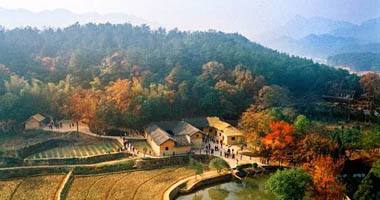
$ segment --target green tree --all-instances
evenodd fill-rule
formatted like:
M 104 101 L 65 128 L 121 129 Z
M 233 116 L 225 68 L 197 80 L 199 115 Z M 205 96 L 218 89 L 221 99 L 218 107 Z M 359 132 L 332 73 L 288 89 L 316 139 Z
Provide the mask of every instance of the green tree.
M 299 136 L 306 134 L 310 127 L 310 122 L 305 115 L 299 115 L 294 122 L 294 126 L 293 126 L 296 131 L 294 132 Z
M 277 85 L 273 85 L 271 86 L 265 86 L 260 90 L 259 94 L 259 98 L 260 104 L 264 106 L 265 108 L 278 107 L 288 107 L 291 102 L 289 89 L 284 88 Z
M 375 128 L 375 129 L 370 131 L 367 136 L 362 137 L 361 146 L 365 149 L 369 151 L 371 151 L 375 150 L 375 149 L 380 147 L 380 130 L 379 128 Z
M 220 158 L 215 158 L 211 160 L 209 164 L 209 167 L 212 168 L 216 169 L 219 174 L 223 169 L 229 169 L 230 167 L 229 165 L 224 159 Z
M 379 199 L 380 195 L 379 193 L 380 189 L 379 183 L 380 181 L 380 160 L 379 160 L 375 163 L 374 163 L 370 171 L 367 175 L 362 181 L 354 195 L 354 200 L 375 200 Z
M 192 158 L 190 158 L 189 162 L 189 166 L 194 170 L 195 174 L 195 179 L 197 179 L 197 175 L 199 175 L 203 174 L 204 170 L 202 163 Z
M 273 175 L 269 178 L 265 185 L 266 191 L 271 193 L 275 196 L 277 200 L 299 200 L 303 199 L 312 182 L 312 180 L 309 174 L 303 170 L 299 168 L 295 168 L 291 169 L 286 169 L 281 171 L 279 170 Z

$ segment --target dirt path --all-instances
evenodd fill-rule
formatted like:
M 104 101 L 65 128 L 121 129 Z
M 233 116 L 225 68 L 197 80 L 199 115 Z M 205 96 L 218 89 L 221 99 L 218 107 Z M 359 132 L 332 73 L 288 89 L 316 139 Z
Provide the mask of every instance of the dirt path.
M 10 170 L 17 169 L 31 169 L 46 168 L 50 168 L 69 167 L 96 167 L 108 165 L 121 163 L 127 161 L 135 159 L 133 158 L 124 158 L 126 159 L 115 160 L 103 162 L 91 164 L 87 164 L 69 165 L 50 165 L 32 166 L 28 166 L 12 167 L 0 168 L 0 171 Z

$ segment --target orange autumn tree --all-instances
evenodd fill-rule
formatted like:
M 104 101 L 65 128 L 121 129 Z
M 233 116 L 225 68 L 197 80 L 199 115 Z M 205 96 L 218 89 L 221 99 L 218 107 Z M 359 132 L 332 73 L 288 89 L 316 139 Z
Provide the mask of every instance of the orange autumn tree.
M 275 160 L 279 160 L 280 162 L 284 159 L 286 159 L 288 155 L 292 152 L 295 146 L 295 139 L 292 134 L 294 131 L 292 125 L 284 121 L 281 121 L 277 122 L 271 122 L 269 126 L 271 131 L 263 138 L 262 137 L 262 142 L 265 148 L 270 150 L 272 152 L 272 156 Z
M 132 80 L 126 79 L 118 79 L 118 80 L 107 87 L 105 93 L 107 102 L 108 102 L 116 106 L 117 109 L 124 113 L 127 111 L 131 111 L 133 114 L 137 115 L 142 105 L 136 104 L 135 100 L 139 97 L 146 96 L 150 93 L 147 89 L 143 88 L 140 82 L 137 78 L 133 78 Z
M 249 148 L 254 151 L 258 151 L 258 146 L 260 145 L 260 141 L 261 137 L 265 135 L 265 134 L 269 129 L 269 125 L 273 118 L 269 113 L 269 111 L 265 110 L 261 110 L 257 109 L 257 107 L 251 104 L 250 108 L 243 112 L 241 119 L 239 120 L 238 127 L 242 130 L 244 130 L 244 136 Z
M 118 79 L 117 81 L 107 87 L 106 88 L 106 97 L 108 101 L 112 101 L 117 108 L 122 111 L 125 111 L 130 105 L 134 97 L 132 91 L 131 92 L 132 85 L 131 81 L 127 79 Z
M 76 91 L 69 96 L 66 102 L 63 107 L 63 111 L 69 115 L 76 121 L 77 125 L 77 132 L 79 131 L 78 129 L 78 125 L 79 121 L 81 121 L 89 125 L 95 121 L 96 121 L 96 116 L 97 108 L 99 104 L 101 97 L 100 99 L 100 94 L 92 90 L 81 89 L 77 89 Z
M 313 182 L 313 186 L 315 195 L 314 199 L 321 200 L 330 200 L 343 199 L 344 195 L 344 186 L 337 178 L 341 171 L 344 163 L 344 159 L 338 159 L 335 163 L 331 156 L 319 156 L 310 162 L 303 165 L 303 168 L 312 176 Z

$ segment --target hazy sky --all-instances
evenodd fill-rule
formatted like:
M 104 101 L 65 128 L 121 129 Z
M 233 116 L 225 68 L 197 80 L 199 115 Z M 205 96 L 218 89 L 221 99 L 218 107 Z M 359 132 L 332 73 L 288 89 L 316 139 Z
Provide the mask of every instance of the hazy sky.
M 196 29 L 200 30 L 215 29 L 230 32 L 236 32 L 245 33 L 260 32 L 267 30 L 284 23 L 291 18 L 298 14 L 306 17 L 321 16 L 336 19 L 349 21 L 357 23 L 367 19 L 380 16 L 380 0 L 0 0 L 0 7 L 7 8 L 23 8 L 34 11 L 48 10 L 60 8 L 64 8 L 77 13 L 92 12 L 106 13 L 121 12 L 139 17 L 147 20 L 156 22 L 168 28 L 178 27 L 179 29 L 192 30 Z

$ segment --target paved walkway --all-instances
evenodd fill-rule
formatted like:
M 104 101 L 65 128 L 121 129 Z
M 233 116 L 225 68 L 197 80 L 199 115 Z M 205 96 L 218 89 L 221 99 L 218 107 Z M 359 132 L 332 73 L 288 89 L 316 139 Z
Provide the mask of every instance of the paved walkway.
M 261 163 L 261 159 L 257 157 L 251 157 L 243 155 L 240 153 L 242 152 L 239 146 L 233 145 L 234 146 L 229 146 L 223 145 L 223 148 L 221 148 L 221 145 L 210 142 L 210 145 L 212 149 L 215 149 L 215 147 L 218 147 L 219 151 L 214 151 L 214 153 L 208 155 L 214 155 L 214 156 L 222 158 L 228 162 L 231 168 L 235 168 L 238 164 L 245 163 L 252 163 L 256 162 L 259 165 L 265 165 Z M 225 153 L 229 148 L 230 149 L 231 153 L 233 149 L 235 154 L 235 158 L 233 160 L 231 154 L 229 157 L 225 157 L 224 151 Z M 206 154 L 205 148 L 206 146 L 205 144 L 204 147 L 202 150 L 202 152 L 198 151 L 195 153 L 200 154 Z M 222 155 L 221 153 L 222 151 Z
M 217 173 L 217 171 L 209 171 L 197 176 L 197 178 L 194 177 L 196 176 L 193 176 L 180 180 L 172 185 L 164 191 L 163 195 L 161 199 L 162 200 L 169 200 L 173 199 L 170 197 L 173 196 L 172 192 L 177 192 L 179 191 L 175 189 L 181 188 L 181 190 L 187 191 L 191 191 L 195 185 L 199 183 L 200 182 L 210 179 L 211 179 L 225 175 L 231 174 L 232 173 L 231 171 L 227 172 L 227 171 L 220 173 L 222 174 Z

